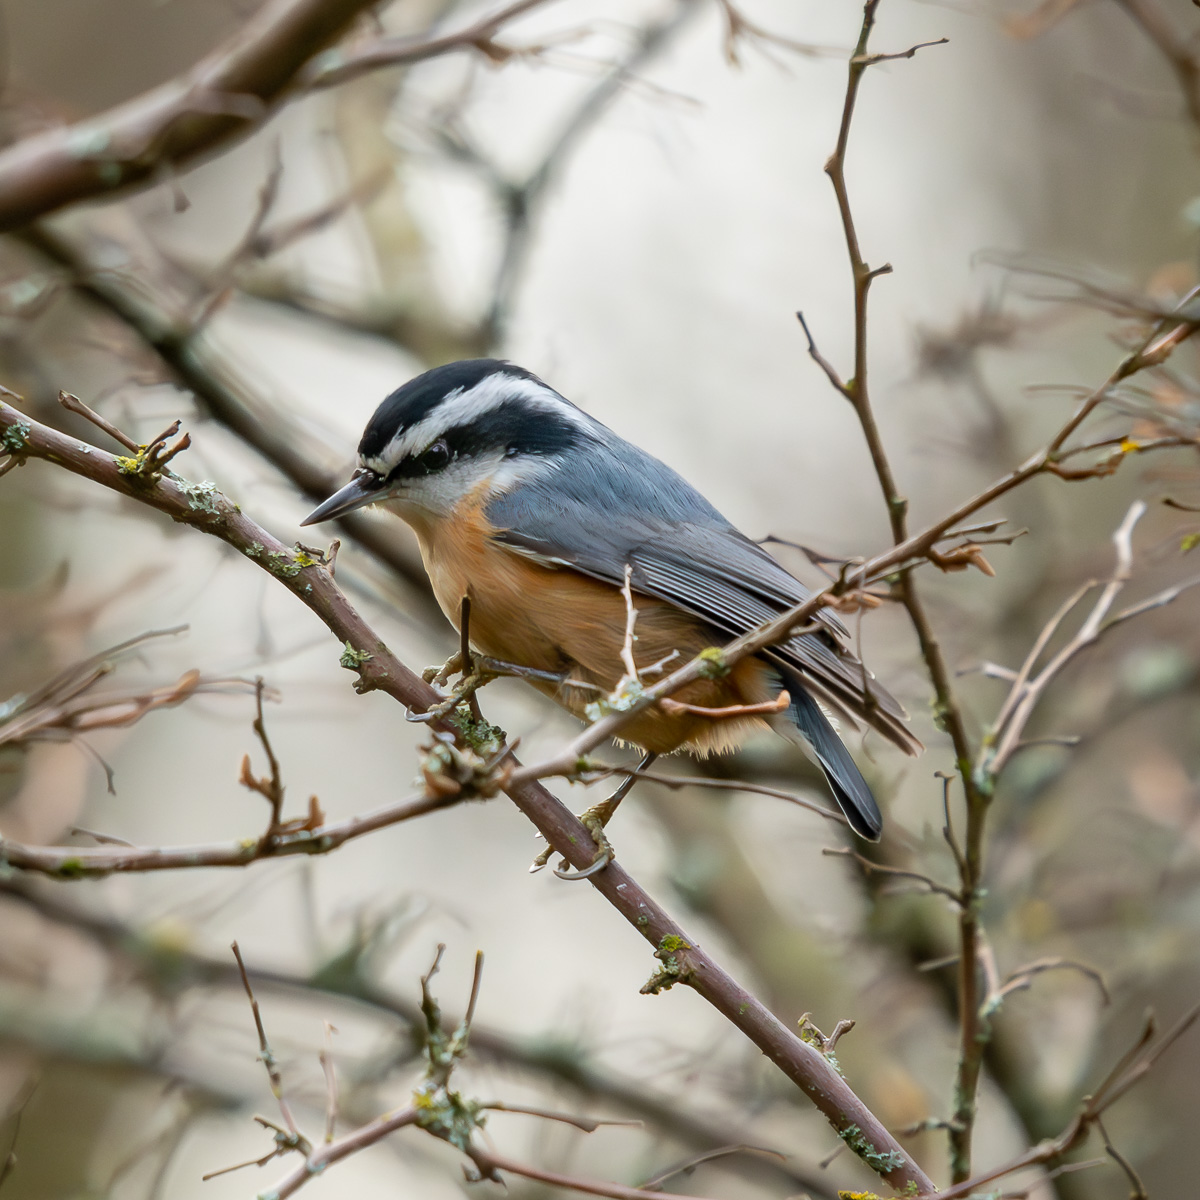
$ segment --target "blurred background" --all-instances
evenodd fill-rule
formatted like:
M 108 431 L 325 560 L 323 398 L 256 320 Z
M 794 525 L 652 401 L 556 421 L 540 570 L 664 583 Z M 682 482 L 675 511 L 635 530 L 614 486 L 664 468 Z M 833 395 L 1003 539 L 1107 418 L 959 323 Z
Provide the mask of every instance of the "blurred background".
M 499 62 L 465 53 L 380 71 L 295 99 L 250 138 L 122 199 L 79 205 L 0 240 L 0 378 L 37 418 L 98 440 L 56 403 L 66 388 L 142 441 L 179 416 L 194 439 L 178 470 L 213 483 L 287 543 L 323 488 L 347 475 L 360 429 L 383 396 L 431 364 L 485 352 L 513 359 L 684 474 L 752 538 L 774 535 L 841 559 L 886 547 L 888 519 L 854 415 L 810 360 L 794 313 L 803 310 L 823 354 L 850 373 L 852 284 L 825 162 L 833 147 L 862 7 L 851 0 L 746 0 L 740 38 L 718 3 L 558 0 L 506 25 L 498 40 L 531 50 Z M 635 1184 L 716 1147 L 750 1145 L 784 1152 L 725 1155 L 662 1185 L 697 1195 L 782 1198 L 873 1185 L 825 1123 L 759 1053 L 686 989 L 640 996 L 654 960 L 592 890 L 526 871 L 541 843 L 504 798 L 461 806 L 352 842 L 328 857 L 67 883 L 0 873 L 0 1156 L 17 1156 L 2 1185 L 7 1198 L 251 1196 L 287 1170 L 279 1161 L 201 1182 L 201 1176 L 271 1150 L 252 1114 L 276 1115 L 228 943 L 240 942 L 300 1121 L 319 1132 L 327 1089 L 318 1055 L 330 1040 L 346 1129 L 406 1100 L 420 1071 L 413 1028 L 421 975 L 446 943 L 436 989 L 449 1013 L 463 1012 L 477 948 L 487 956 L 472 1056 L 458 1081 L 470 1095 L 643 1123 L 591 1133 L 502 1113 L 487 1124 L 498 1150 L 556 1171 Z M 872 291 L 870 358 L 879 420 L 917 529 L 1034 451 L 1115 365 L 1136 322 L 1114 296 L 1172 301 L 1195 283 L 1200 181 L 1196 115 L 1144 20 L 1148 10 L 1177 30 L 1186 55 L 1200 19 L 1192 3 L 883 0 L 873 49 L 950 39 L 866 75 L 847 172 L 865 257 L 895 267 Z M 0 480 L 0 832 L 16 841 L 95 845 L 87 830 L 149 846 L 259 836 L 267 805 L 236 783 L 242 754 L 266 769 L 251 726 L 256 675 L 273 690 L 266 718 L 295 813 L 313 793 L 334 820 L 411 793 L 422 735 L 385 696 L 356 697 L 326 629 L 248 561 L 99 488 L 34 463 Z M 1148 1006 L 1169 1025 L 1200 991 L 1200 720 L 1196 599 L 1186 595 L 1103 641 L 1050 689 L 1032 729 L 1083 741 L 1022 752 L 1005 776 L 991 816 L 984 922 L 1002 976 L 1038 959 L 1067 958 L 1100 972 L 1053 971 L 1004 1002 L 987 1057 L 975 1165 L 998 1164 L 1059 1129 L 1135 1036 Z M 623 863 L 786 1022 L 857 1020 L 837 1051 L 849 1081 L 893 1130 L 948 1116 L 956 1056 L 953 912 L 923 888 L 885 886 L 822 849 L 840 844 L 835 826 L 764 795 L 642 786 L 611 830 Z M 1129 460 L 1111 479 L 1036 481 L 991 510 L 1028 534 L 987 552 L 997 574 L 922 572 L 932 615 L 978 738 L 1005 696 L 979 664 L 1018 665 L 1049 616 L 1080 582 L 1112 571 L 1112 532 L 1135 496 L 1151 504 L 1137 534 L 1131 602 L 1191 573 L 1194 516 L 1160 501 L 1197 502 L 1194 450 Z M 244 25 L 255 4 L 239 0 L 0 0 L 0 126 L 9 141 L 102 111 L 178 74 Z M 884 856 L 952 883 L 937 773 L 954 765 L 904 611 L 883 604 L 857 630 L 868 665 L 907 706 L 928 753 L 910 762 L 874 738 L 853 742 L 888 812 Z M 456 639 L 430 600 L 412 543 L 385 519 L 368 520 L 370 548 L 347 539 L 337 576 L 390 647 L 416 668 L 446 659 Z M 1183 1042 L 1105 1122 L 1156 1198 L 1189 1195 L 1200 1090 L 1200 1038 Z M 5 739 L 13 704 L 71 666 L 144 633 L 180 628 L 116 654 L 95 695 L 142 696 L 198 668 L 210 687 L 125 729 Z M 411 1130 L 342 1163 L 307 1187 L 311 1195 L 450 1197 L 495 1187 L 464 1184 L 455 1151 Z M 481 699 L 532 761 L 572 734 L 571 721 L 515 682 L 497 681 Z M 1166 371 L 1123 398 L 1147 428 L 1192 428 L 1200 408 L 1195 352 L 1186 344 Z M 709 771 L 825 796 L 805 760 L 767 734 Z M 355 35 L 459 28 L 492 9 L 468 3 L 396 0 Z M 1112 1165 L 1020 1184 L 1041 1200 L 1125 1197 L 1130 1183 Z M 905 1141 L 934 1174 L 946 1177 L 943 1132 Z M 811 585 L 822 578 L 802 553 L 781 546 L 780 558 Z M 555 784 L 577 811 L 600 792 Z M 515 1197 L 560 1194 L 512 1177 Z M 1081 279 L 1111 299 L 1081 304 Z

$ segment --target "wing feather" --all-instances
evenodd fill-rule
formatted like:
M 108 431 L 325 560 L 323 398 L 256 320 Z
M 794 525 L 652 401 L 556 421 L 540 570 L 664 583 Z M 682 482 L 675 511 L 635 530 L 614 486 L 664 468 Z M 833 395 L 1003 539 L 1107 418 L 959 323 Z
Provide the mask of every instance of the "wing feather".
M 567 471 L 544 472 L 492 499 L 486 511 L 498 542 L 517 553 L 564 566 L 620 586 L 628 563 L 634 591 L 673 603 L 733 638 L 759 626 L 812 594 L 761 547 L 744 536 L 679 476 L 629 443 L 620 443 L 621 454 L 599 446 L 589 460 Z M 815 693 L 851 717 L 861 718 L 910 754 L 921 747 L 906 727 L 904 710 L 847 648 L 848 631 L 827 608 L 816 615 L 820 630 L 802 634 L 763 653 L 798 670 Z

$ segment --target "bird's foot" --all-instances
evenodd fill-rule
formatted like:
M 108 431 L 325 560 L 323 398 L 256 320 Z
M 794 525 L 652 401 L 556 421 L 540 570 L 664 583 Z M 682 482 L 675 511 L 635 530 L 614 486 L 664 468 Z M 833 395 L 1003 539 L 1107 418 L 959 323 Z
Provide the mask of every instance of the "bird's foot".
M 597 845 L 596 853 L 588 866 L 573 872 L 565 865 L 555 869 L 555 876 L 568 881 L 577 881 L 586 879 L 600 872 L 615 858 L 615 851 L 606 833 L 605 827 L 615 811 L 616 807 L 609 799 L 586 810 L 578 817 Z
M 452 674 L 461 673 L 461 679 L 442 700 L 413 719 L 426 722 L 446 716 L 452 712 L 461 704 L 470 700 L 479 689 L 502 673 L 490 669 L 490 661 L 471 651 L 466 656 L 460 651 L 456 651 L 443 665 L 426 668 L 422 673 L 422 679 L 440 689 L 444 688 Z
M 616 809 L 609 799 L 588 809 L 578 817 L 597 845 L 597 849 L 590 864 L 575 872 L 565 857 L 554 871 L 555 876 L 568 881 L 577 881 L 589 878 L 605 868 L 615 857 L 615 851 L 605 832 L 605 826 Z M 553 847 L 548 846 L 535 859 L 530 868 L 530 873 L 536 873 L 545 867 L 555 852 Z
M 579 819 L 597 844 L 598 849 L 591 863 L 586 867 L 573 873 L 569 872 L 569 865 L 565 859 L 555 871 L 557 877 L 570 881 L 589 878 L 605 868 L 615 857 L 615 852 L 606 834 L 606 827 L 620 804 L 635 784 L 640 774 L 652 764 L 656 757 L 655 753 L 647 752 L 637 766 L 605 800 L 582 813 Z M 531 873 L 541 870 L 548 862 L 555 851 L 548 846 L 534 861 L 530 868 Z
M 422 677 L 425 682 L 441 688 L 446 684 L 451 676 L 463 670 L 463 656 L 461 651 L 455 651 L 443 664 L 427 667 L 422 672 Z

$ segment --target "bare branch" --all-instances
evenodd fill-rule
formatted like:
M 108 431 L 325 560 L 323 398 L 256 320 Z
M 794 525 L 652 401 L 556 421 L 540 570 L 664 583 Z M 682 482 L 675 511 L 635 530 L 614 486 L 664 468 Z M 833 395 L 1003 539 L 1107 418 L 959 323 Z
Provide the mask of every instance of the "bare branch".
M 1154 1046 L 1155 1023 L 1152 1013 L 1148 1016 L 1141 1033 L 1130 1048 L 1118 1061 L 1092 1095 L 1086 1098 L 1076 1116 L 1058 1137 L 1047 1139 L 1006 1163 L 954 1184 L 941 1191 L 920 1192 L 916 1200 L 958 1200 L 982 1189 L 985 1185 L 1030 1167 L 1041 1166 L 1054 1162 L 1085 1141 L 1091 1128 L 1114 1103 L 1144 1077 L 1160 1059 L 1200 1018 L 1200 1004 L 1190 1009 Z
M 384 37 L 321 55 L 300 73 L 298 82 L 302 87 L 312 90 L 336 86 L 374 70 L 410 65 L 449 53 L 476 51 L 495 64 L 501 62 L 516 53 L 493 40 L 502 28 L 531 10 L 543 6 L 549 0 L 516 0 L 511 4 L 459 31 L 441 35 L 429 33 L 414 36 Z
M 160 479 L 133 482 L 120 471 L 116 458 L 38 423 L 9 405 L 0 402 L 0 438 L 11 455 L 44 459 L 226 542 L 270 574 L 321 619 L 345 648 L 342 663 L 357 673 L 359 691 L 382 690 L 418 713 L 440 702 L 439 693 L 401 663 L 363 621 L 319 562 L 290 550 L 209 485 L 196 485 L 164 471 Z M 933 1184 L 819 1052 L 794 1035 L 764 1005 L 739 985 L 690 937 L 617 862 L 611 862 L 589 881 L 653 947 L 674 946 L 675 972 L 669 983 L 686 983 L 746 1035 L 794 1082 L 840 1132 L 855 1128 L 854 1146 L 868 1164 L 901 1191 L 910 1184 L 929 1190 Z M 503 790 L 557 851 L 579 870 L 594 862 L 599 847 L 582 823 L 555 797 L 519 770 L 505 775 Z M 477 784 L 497 786 L 493 772 L 508 759 L 508 747 L 499 746 L 489 762 L 478 760 L 483 773 Z M 434 732 L 452 739 L 454 723 L 441 718 Z M 755 636 L 775 636 L 779 622 L 773 622 Z M 15 867 L 9 843 L 0 841 L 0 850 Z M 27 861 L 35 862 L 38 848 L 24 847 Z M 460 745 L 456 752 L 465 758 L 471 749 Z M 694 668 L 712 668 L 702 657 Z M 436 805 L 446 800 L 439 797 L 421 803 Z M 89 853 L 111 854 L 107 846 Z M 463 788 L 456 795 L 479 794 Z
M 976 544 L 967 543 L 948 556 L 936 550 L 939 538 L 999 495 L 1039 473 L 1051 473 L 1070 480 L 1089 479 L 1116 471 L 1124 457 L 1121 449 L 1098 464 L 1078 469 L 1063 467 L 1069 438 L 1126 377 L 1160 362 L 1197 329 L 1184 300 L 1170 314 L 1163 314 L 1140 344 L 1128 354 L 1103 386 L 1084 398 L 1047 446 L 997 485 L 958 510 L 914 541 L 907 528 L 908 501 L 899 491 L 869 398 L 868 377 L 867 303 L 871 282 L 891 267 L 870 268 L 863 256 L 847 187 L 845 171 L 850 132 L 863 75 L 870 66 L 890 56 L 870 55 L 867 48 L 880 0 L 865 0 L 859 39 L 849 63 L 845 98 L 836 146 L 826 166 L 835 193 L 854 284 L 854 370 L 849 382 L 817 352 L 811 333 L 801 317 L 811 356 L 838 392 L 852 404 L 859 420 L 886 506 L 899 563 L 907 560 L 903 549 L 910 546 L 935 565 L 957 569 L 972 563 L 988 574 L 994 573 Z M 984 838 L 990 789 L 974 763 L 975 756 L 952 677 L 910 571 L 899 572 L 893 590 L 907 610 L 933 689 L 937 724 L 949 734 L 966 802 L 966 827 L 961 849 L 952 841 L 960 871 L 958 991 L 960 1046 L 953 1119 L 949 1124 L 952 1178 L 957 1182 L 971 1175 L 971 1148 L 978 1084 L 988 1038 L 981 1016 L 980 972 L 983 965 L 983 939 L 978 900 L 983 886 Z M 878 575 L 879 562 L 867 563 L 853 579 L 860 587 Z M 912 58 L 919 46 L 900 56 Z M 951 840 L 947 808 L 947 840 Z
M 80 736 L 96 730 L 129 727 L 154 710 L 177 706 L 199 694 L 241 692 L 254 685 L 238 678 L 208 679 L 195 669 L 185 672 L 175 684 L 157 688 L 94 692 L 95 686 L 113 672 L 121 656 L 155 638 L 177 634 L 187 628 L 182 627 L 145 633 L 72 665 L 30 694 L 17 696 L 0 704 L 0 746 L 49 741 L 73 741 L 87 749 Z
M 522 0 L 454 35 L 428 35 L 343 50 L 327 50 L 378 0 L 267 0 L 236 34 L 182 75 L 92 118 L 30 136 L 0 152 L 0 230 L 15 230 L 74 201 L 113 194 L 160 180 L 164 173 L 220 149 L 260 127 L 279 104 L 314 87 L 328 87 L 377 67 L 410 63 L 453 52 L 481 49 L 496 61 L 508 55 L 492 39 L 504 24 L 546 0 Z
M 483 1178 L 492 1178 L 497 1172 L 504 1171 L 554 1187 L 585 1194 L 611 1198 L 611 1200 L 699 1200 L 699 1198 L 682 1193 L 668 1193 L 640 1187 L 629 1187 L 614 1183 L 605 1183 L 581 1179 L 547 1171 L 503 1157 L 474 1147 L 470 1154 Z
M 863 56 L 860 61 L 863 66 L 870 66 L 889 61 L 912 59 L 920 50 L 939 45 L 949 44 L 949 38 L 944 37 L 918 43 L 903 51 L 890 53 L 876 53 Z M 879 273 L 890 271 L 890 267 L 878 268 Z
M 937 882 L 930 877 L 922 873 L 875 862 L 848 848 L 833 848 L 827 847 L 822 849 L 822 854 L 831 857 L 844 857 L 852 859 L 869 875 L 876 874 L 897 878 L 910 879 L 926 887 L 931 894 L 940 895 L 950 900 L 956 905 L 961 905 L 961 897 L 958 891 Z
M 261 1060 L 267 1073 L 271 1088 L 287 1126 L 290 1141 L 288 1145 L 280 1147 L 280 1152 L 286 1149 L 299 1149 L 306 1154 L 310 1146 L 299 1130 L 284 1092 L 282 1077 L 267 1036 L 259 1007 L 236 940 L 231 946 L 251 1009 L 259 1041 Z
M 747 781 L 697 776 L 674 776 L 657 774 L 651 771 L 607 766 L 599 769 L 606 773 L 623 774 L 676 790 L 691 787 L 714 790 L 747 792 L 782 799 L 844 826 L 849 824 L 841 811 L 827 807 L 800 794 Z
M 505 1070 L 523 1072 L 546 1078 L 552 1085 L 636 1115 L 641 1123 L 685 1144 L 706 1151 L 736 1142 L 749 1144 L 749 1132 L 734 1121 L 723 1122 L 694 1114 L 677 1097 L 657 1093 L 654 1088 L 598 1067 L 584 1044 L 567 1044 L 556 1038 L 530 1040 L 476 1022 L 472 1022 L 471 1044 L 473 1055 L 502 1065 Z M 266 992 L 318 998 L 322 1006 L 348 1001 L 354 1012 L 365 1010 L 412 1031 L 424 1023 L 418 1004 L 383 988 L 358 971 L 346 976 L 313 978 L 308 975 L 246 965 L 258 996 Z M 138 927 L 108 916 L 102 916 L 66 900 L 61 893 L 35 887 L 16 874 L 0 881 L 0 892 L 7 900 L 20 902 L 50 922 L 79 932 L 113 955 L 141 968 L 145 956 L 153 954 L 152 944 Z M 236 964 L 180 947 L 174 952 L 189 977 L 210 985 L 242 986 Z M 794 1158 L 786 1161 L 772 1153 L 756 1163 L 785 1189 L 801 1188 L 814 1197 L 827 1195 L 826 1183 Z M 164 985 L 153 972 L 139 970 L 138 977 L 153 989 Z
M 996 992 L 996 999 L 1002 998 L 1015 991 L 1028 989 L 1037 975 L 1054 970 L 1071 970 L 1081 973 L 1093 982 L 1099 991 L 1103 1002 L 1107 1007 L 1111 1002 L 1111 997 L 1101 972 L 1083 963 L 1060 957 L 1050 957 L 1037 960 L 1018 969 L 1009 976 Z
M 1080 628 L 1037 674 L 1033 674 L 1037 662 L 1065 618 L 1097 584 L 1091 581 L 1077 589 L 1060 607 L 1041 630 L 1023 664 L 1014 677 L 1008 696 L 987 736 L 975 770 L 977 778 L 989 789 L 1012 756 L 1023 743 L 1021 739 L 1029 720 L 1046 689 L 1077 656 L 1117 626 L 1134 617 L 1172 602 L 1186 590 L 1200 584 L 1200 577 L 1169 588 L 1115 615 L 1109 616 L 1115 601 L 1131 577 L 1133 560 L 1132 539 L 1134 527 L 1146 510 L 1146 504 L 1139 499 L 1132 505 L 1113 536 L 1117 565 Z
M 533 1107 L 517 1105 L 500 1102 L 491 1102 L 480 1106 L 482 1109 L 533 1116 L 570 1125 L 586 1133 L 591 1133 L 602 1127 L 609 1126 L 627 1126 L 642 1127 L 643 1123 L 639 1120 L 595 1119 L 545 1110 Z
M 32 135 L 0 152 L 0 230 L 16 229 L 71 202 L 106 195 L 160 178 L 163 170 L 211 152 L 253 131 L 293 84 L 298 72 L 319 52 L 342 35 L 375 0 L 268 0 L 234 35 L 185 74 L 93 118 Z
M 314 1150 L 286 1176 L 274 1185 L 269 1194 L 281 1200 L 286 1200 L 324 1169 L 346 1157 L 378 1142 L 391 1133 L 417 1123 L 418 1115 L 416 1108 L 409 1106 L 392 1111 L 345 1135 Z
M 457 803 L 458 797 L 417 795 L 343 821 L 309 828 L 307 817 L 293 829 L 287 824 L 268 839 L 256 838 L 179 846 L 141 847 L 119 843 L 109 835 L 106 846 L 84 847 L 31 845 L 0 837 L 0 854 L 11 867 L 65 879 L 102 877 L 113 874 L 213 867 L 243 867 L 262 859 L 329 853 L 348 841 Z

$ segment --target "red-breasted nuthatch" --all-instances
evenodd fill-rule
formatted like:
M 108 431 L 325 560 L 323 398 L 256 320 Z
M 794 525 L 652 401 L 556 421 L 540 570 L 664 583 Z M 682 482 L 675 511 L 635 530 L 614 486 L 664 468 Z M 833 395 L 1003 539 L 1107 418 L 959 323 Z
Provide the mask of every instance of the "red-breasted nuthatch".
M 414 528 L 436 599 L 457 628 L 463 597 L 470 597 L 469 638 L 480 654 L 527 668 L 531 683 L 576 715 L 623 680 L 628 605 L 622 591 L 627 577 L 636 601 L 635 662 L 639 670 L 675 655 L 677 664 L 756 627 L 804 600 L 810 593 L 761 547 L 743 535 L 677 473 L 593 419 L 531 373 L 502 361 L 481 358 L 437 367 L 403 385 L 381 404 L 363 432 L 353 479 L 306 518 L 305 525 L 337 517 L 363 505 L 380 503 Z M 622 737 L 654 754 L 688 749 L 701 755 L 735 746 L 762 718 L 718 719 L 691 710 L 763 705 L 785 688 L 790 704 L 770 724 L 806 748 L 822 769 L 853 830 L 876 840 L 883 821 L 871 791 L 832 726 L 825 709 L 865 722 L 911 755 L 922 747 L 905 726 L 903 710 L 848 649 L 845 626 L 826 608 L 813 619 L 816 628 L 740 661 L 724 678 L 700 680 L 679 691 L 669 711 L 653 706 L 624 726 Z

